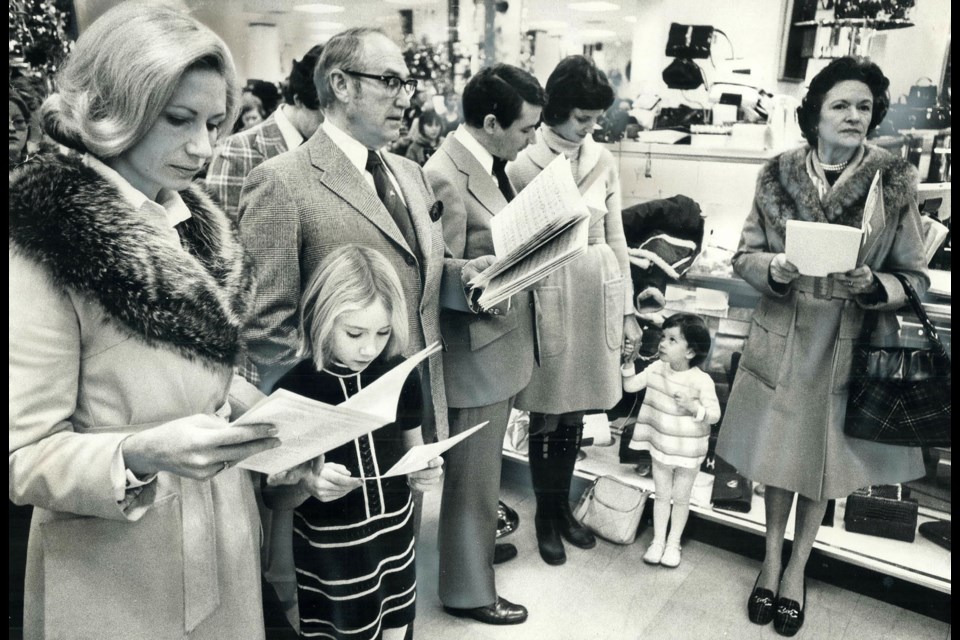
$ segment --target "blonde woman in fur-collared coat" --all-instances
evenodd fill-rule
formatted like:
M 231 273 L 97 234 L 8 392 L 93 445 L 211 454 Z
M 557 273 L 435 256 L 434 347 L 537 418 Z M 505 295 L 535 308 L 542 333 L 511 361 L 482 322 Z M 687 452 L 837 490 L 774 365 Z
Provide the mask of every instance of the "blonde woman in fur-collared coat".
M 903 160 L 864 142 L 867 133 L 882 121 L 888 104 L 887 79 L 875 64 L 855 58 L 840 58 L 829 65 L 813 80 L 800 112 L 801 124 L 810 146 L 780 154 L 760 172 L 754 204 L 745 224 L 733 264 L 735 271 L 762 294 L 732 389 L 716 451 L 750 479 L 766 484 L 766 556 L 748 605 L 748 615 L 757 625 L 773 621 L 776 632 L 790 637 L 803 625 L 805 602 L 804 569 L 829 499 L 845 497 L 856 489 L 873 484 L 902 482 L 924 475 L 920 449 L 890 446 L 845 437 L 843 430 L 853 346 L 867 309 L 881 312 L 876 335 L 895 340 L 897 324 L 894 312 L 906 303 L 906 295 L 894 273 L 905 277 L 921 295 L 928 286 L 917 202 L 917 172 Z M 882 179 L 885 222 L 878 240 L 857 269 L 817 279 L 801 275 L 784 255 L 786 221 L 793 219 L 860 227 L 868 191 L 878 171 Z M 795 536 L 789 563 L 781 567 L 782 545 L 794 495 L 798 494 Z
M 229 52 L 218 37 L 187 15 L 154 5 L 122 4 L 103 15 L 81 36 L 58 80 L 59 91 L 43 107 L 44 127 L 59 142 L 78 150 L 79 156 L 34 158 L 11 174 L 9 201 L 9 497 L 14 503 L 35 505 L 29 541 L 25 587 L 24 638 L 147 639 L 264 638 L 259 565 L 259 525 L 251 477 L 233 463 L 278 444 L 271 425 L 231 426 L 226 422 L 259 392 L 232 386 L 232 367 L 240 352 L 239 337 L 253 289 L 249 266 L 230 221 L 191 180 L 210 155 L 218 128 L 235 113 L 235 74 Z

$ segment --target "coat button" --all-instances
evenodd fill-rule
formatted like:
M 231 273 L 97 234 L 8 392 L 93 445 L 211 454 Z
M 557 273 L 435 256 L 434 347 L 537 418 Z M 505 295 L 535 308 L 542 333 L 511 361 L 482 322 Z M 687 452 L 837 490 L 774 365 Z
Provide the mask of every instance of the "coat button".
M 408 255 L 406 256 L 405 257 L 405 261 L 408 265 L 413 266 L 415 262 L 414 258 L 412 256 Z

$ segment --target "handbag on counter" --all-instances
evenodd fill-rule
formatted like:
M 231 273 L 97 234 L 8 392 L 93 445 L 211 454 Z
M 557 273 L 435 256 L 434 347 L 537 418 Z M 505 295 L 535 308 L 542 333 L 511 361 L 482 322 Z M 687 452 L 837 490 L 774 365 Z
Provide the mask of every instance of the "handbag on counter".
M 753 497 L 752 482 L 743 476 L 720 456 L 715 456 L 714 471 L 714 479 L 711 500 L 714 509 L 726 510 L 741 513 L 747 513 L 751 510 Z
M 899 485 L 878 485 L 856 491 L 847 498 L 844 516 L 844 524 L 847 531 L 908 542 L 914 542 L 918 519 L 918 501 L 909 497 L 910 490 Z
M 846 417 L 844 431 L 847 436 L 884 444 L 917 447 L 951 446 L 951 362 L 915 291 L 908 281 L 898 274 L 894 274 L 903 286 L 913 310 L 922 325 L 929 347 L 921 348 L 871 346 L 869 340 L 877 321 L 876 313 L 867 312 L 858 343 L 854 346 Z
M 597 535 L 611 542 L 619 544 L 630 544 L 634 541 L 645 504 L 650 492 L 624 482 L 612 476 L 600 476 L 585 490 L 574 511 L 574 515 L 582 524 L 590 529 Z

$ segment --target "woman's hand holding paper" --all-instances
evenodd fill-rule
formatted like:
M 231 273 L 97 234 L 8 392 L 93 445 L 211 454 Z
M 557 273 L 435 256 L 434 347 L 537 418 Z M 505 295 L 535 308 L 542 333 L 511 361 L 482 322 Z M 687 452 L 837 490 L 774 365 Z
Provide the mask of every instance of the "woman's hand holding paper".
M 849 290 L 852 294 L 861 295 L 871 293 L 878 286 L 874 274 L 868 265 L 863 265 L 852 270 L 842 273 L 835 273 L 831 275 L 834 279 Z
M 343 465 L 336 463 L 324 463 L 322 457 L 313 460 L 311 472 L 301 479 L 300 484 L 303 489 L 322 502 L 329 502 L 339 499 L 355 489 L 361 486 L 362 482 L 359 478 L 352 477 L 349 470 Z
M 790 284 L 800 276 L 800 272 L 795 265 L 788 261 L 785 253 L 776 254 L 770 264 L 770 276 L 774 282 L 781 284 Z
M 317 473 L 322 468 L 324 461 L 324 456 L 322 455 L 317 458 L 308 461 L 284 471 L 269 475 L 265 481 L 268 486 L 294 485 L 307 478 L 317 469 Z

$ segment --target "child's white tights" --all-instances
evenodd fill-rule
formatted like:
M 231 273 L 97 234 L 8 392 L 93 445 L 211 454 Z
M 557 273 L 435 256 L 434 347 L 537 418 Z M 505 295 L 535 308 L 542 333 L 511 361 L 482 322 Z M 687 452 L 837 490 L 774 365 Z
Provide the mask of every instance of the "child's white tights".
M 652 464 L 652 474 L 655 485 L 656 498 L 654 504 L 654 541 L 676 546 L 680 546 L 680 539 L 688 518 L 690 497 L 698 469 L 667 465 L 653 459 Z M 669 540 L 667 536 L 668 521 L 670 525 Z

